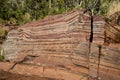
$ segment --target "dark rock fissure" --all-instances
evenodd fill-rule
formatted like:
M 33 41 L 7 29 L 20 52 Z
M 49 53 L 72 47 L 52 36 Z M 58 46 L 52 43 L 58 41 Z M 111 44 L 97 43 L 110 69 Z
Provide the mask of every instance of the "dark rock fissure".
M 90 56 L 89 56 L 91 52 L 91 42 L 89 42 L 89 46 L 88 57 L 88 71 L 89 73 L 90 67 Z M 88 75 L 88 77 L 91 77 L 89 74 Z M 86 79 L 89 80 L 89 78 Z
M 14 68 L 18 63 L 17 62 L 15 63 L 14 64 L 8 71 L 9 71 L 13 69 L 14 69 Z
M 91 31 L 90 38 L 90 42 L 93 42 L 93 16 L 91 16 Z
M 77 64 L 73 63 L 74 65 L 80 67 L 88 69 L 90 68 Z
M 89 47 L 88 58 L 88 64 L 89 62 L 88 66 L 90 69 L 90 59 L 91 47 L 91 42 L 89 43 Z
M 101 45 L 99 45 L 99 52 L 98 57 L 98 61 L 97 74 L 97 79 L 99 79 L 99 71 L 100 65 L 101 53 Z
M 91 48 L 91 44 L 93 41 L 93 16 L 91 16 L 91 23 L 90 28 L 91 26 L 91 31 L 89 41 L 89 46 L 88 59 L 88 69 L 89 67 L 88 71 L 89 73 L 90 66 L 90 58 Z M 89 74 L 87 75 L 91 76 Z M 89 78 L 87 79 L 89 80 Z
M 91 44 L 93 41 L 93 32 L 94 20 L 93 22 L 94 17 L 92 15 L 91 18 L 91 30 L 89 42 L 89 46 L 88 59 L 89 64 L 88 65 L 89 69 L 88 70 L 91 68 L 90 65 L 90 60 L 91 48 L 92 45 Z M 98 64 L 97 69 L 97 77 L 94 79 L 99 80 L 99 70 L 100 64 L 101 52 L 101 45 L 98 46 L 99 48 L 98 61 L 98 62 L 97 66 Z M 89 80 L 89 78 L 87 79 Z M 90 76 L 90 75 L 89 74 L 89 76 Z

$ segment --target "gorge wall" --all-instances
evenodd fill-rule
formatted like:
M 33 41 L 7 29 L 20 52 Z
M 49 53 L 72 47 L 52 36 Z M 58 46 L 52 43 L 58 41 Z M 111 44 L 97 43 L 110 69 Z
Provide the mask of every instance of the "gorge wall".
M 2 65 L 8 65 L 10 66 L 6 69 L 5 69 L 1 66 L 0 69 L 11 72 L 11 73 L 29 75 L 33 75 L 52 78 L 64 80 L 94 80 L 98 79 L 103 80 L 120 80 L 120 45 L 118 44 L 110 44 L 107 46 L 103 45 L 105 44 L 105 28 L 105 21 L 99 16 L 94 16 L 93 40 L 93 43 L 90 43 L 89 40 L 91 31 L 90 22 L 90 16 L 87 14 L 83 14 L 83 11 L 75 11 L 77 10 L 64 14 L 62 14 L 53 16 L 49 16 L 42 20 L 26 24 L 22 26 L 20 26 L 16 29 L 12 30 L 8 33 L 7 39 L 4 44 L 3 47 L 6 53 L 6 60 L 11 60 L 9 61 L 13 63 L 0 63 Z M 25 65 L 27 64 L 32 64 L 30 65 Z

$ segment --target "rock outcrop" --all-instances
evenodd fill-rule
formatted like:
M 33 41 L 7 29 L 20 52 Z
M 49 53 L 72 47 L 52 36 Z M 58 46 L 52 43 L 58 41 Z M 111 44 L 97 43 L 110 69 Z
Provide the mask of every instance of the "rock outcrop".
M 43 77 L 53 78 L 57 79 L 66 80 L 94 80 L 98 79 L 105 80 L 120 80 L 120 53 L 120 45 L 111 44 L 108 46 L 104 46 L 105 40 L 105 27 L 104 29 L 105 22 L 102 18 L 98 16 L 94 16 L 93 41 L 93 43 L 89 43 L 90 33 L 91 33 L 90 20 L 90 16 L 87 14 L 82 14 L 82 11 L 71 11 L 71 12 L 64 14 L 53 16 L 48 17 L 43 20 L 38 21 L 21 26 L 20 26 L 15 30 L 11 30 L 8 34 L 7 40 L 6 41 L 3 46 L 5 51 L 6 51 L 6 59 L 11 61 L 9 62 L 11 63 L 0 63 L 0 65 L 4 65 L 0 66 L 0 70 L 8 71 L 15 74 L 19 74 L 31 76 L 33 75 Z M 5 68 L 4 66 L 8 66 Z

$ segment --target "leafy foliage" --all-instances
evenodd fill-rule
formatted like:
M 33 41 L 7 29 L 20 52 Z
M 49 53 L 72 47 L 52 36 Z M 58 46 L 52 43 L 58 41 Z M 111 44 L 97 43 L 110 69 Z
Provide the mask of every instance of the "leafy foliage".
M 40 19 L 45 17 L 46 15 L 63 13 L 74 8 L 77 0 L 0 0 L 0 21 L 1 23 L 6 23 L 7 21 L 7 24 L 10 20 L 10 23 L 15 24 L 23 24 L 31 21 L 34 20 Z M 4 22 L 3 21 L 4 19 Z
M 5 24 L 9 22 L 13 24 L 24 24 L 33 20 L 41 19 L 45 17 L 47 15 L 51 15 L 63 13 L 73 9 L 74 8 L 79 7 L 77 6 L 82 6 L 80 7 L 90 9 L 93 11 L 93 9 L 95 14 L 98 9 L 99 9 L 99 14 L 103 14 L 103 15 L 107 13 L 109 8 L 110 4 L 113 0 L 0 0 L 0 23 L 5 23 Z M 98 5 L 96 5 L 96 1 L 100 1 L 100 4 Z M 99 5 L 102 4 L 101 6 Z

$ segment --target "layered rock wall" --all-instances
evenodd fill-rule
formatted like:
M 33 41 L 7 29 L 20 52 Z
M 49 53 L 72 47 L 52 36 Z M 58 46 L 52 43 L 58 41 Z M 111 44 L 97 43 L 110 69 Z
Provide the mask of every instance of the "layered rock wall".
M 6 59 L 16 63 L 11 69 L 12 74 L 13 73 L 22 74 L 33 75 L 42 76 L 47 77 L 66 80 L 86 80 L 89 78 L 93 79 L 110 80 L 119 80 L 120 78 L 120 57 L 119 59 L 120 54 L 120 50 L 119 48 L 115 49 L 116 45 L 112 44 L 111 45 L 113 46 L 104 46 L 105 37 L 104 30 L 104 25 L 105 23 L 103 19 L 97 16 L 94 16 L 93 41 L 93 43 L 89 43 L 90 35 L 91 31 L 90 22 L 90 16 L 86 14 L 82 14 L 82 12 L 76 11 L 72 11 L 70 12 L 65 14 L 48 17 L 43 20 L 27 24 L 19 27 L 18 29 L 10 31 L 8 34 L 6 42 L 5 42 L 3 47 L 6 52 Z M 38 72 L 39 70 L 41 74 L 37 74 L 37 70 L 32 67 L 34 71 L 30 71 L 31 67 L 27 66 L 29 68 L 25 68 L 26 65 L 19 65 L 22 63 L 27 64 L 31 64 L 35 66 L 38 66 Z M 119 43 L 117 46 L 120 47 Z M 19 69 L 24 69 L 20 71 L 19 70 Z M 43 67 L 39 69 L 40 66 L 41 67 L 42 66 Z

